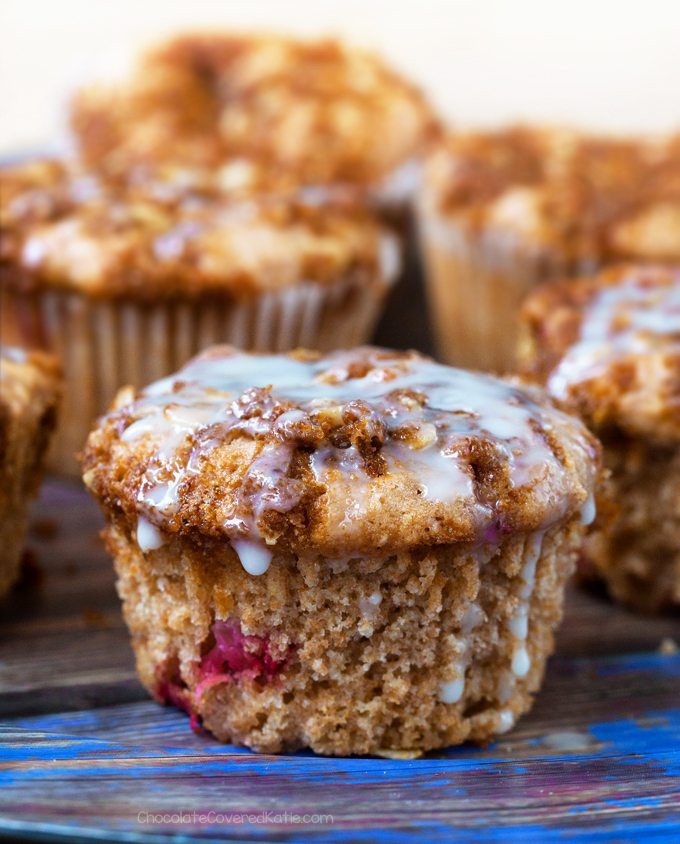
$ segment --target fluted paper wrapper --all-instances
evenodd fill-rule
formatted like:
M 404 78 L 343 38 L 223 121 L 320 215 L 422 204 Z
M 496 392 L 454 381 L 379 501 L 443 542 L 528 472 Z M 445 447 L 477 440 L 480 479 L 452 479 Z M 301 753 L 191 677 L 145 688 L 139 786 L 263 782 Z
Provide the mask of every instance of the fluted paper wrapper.
M 564 261 L 540 248 L 530 249 L 511 232 L 496 230 L 473 231 L 430 211 L 420 214 L 418 223 L 419 237 L 425 265 L 430 312 L 439 354 L 447 362 L 453 365 L 502 373 L 514 371 L 516 359 L 519 311 L 525 296 L 538 284 L 566 273 L 568 268 Z
M 300 346 L 323 351 L 354 346 L 369 339 L 394 273 L 384 279 L 346 278 L 327 285 L 307 282 L 242 301 L 216 296 L 191 300 L 142 303 L 123 300 L 96 300 L 76 292 L 45 290 L 28 294 L 6 288 L 3 292 L 5 339 L 31 347 L 49 348 L 61 358 L 66 384 L 59 425 L 47 463 L 50 470 L 69 475 L 80 474 L 75 455 L 83 446 L 94 420 L 108 408 L 118 388 L 129 384 L 138 388 L 177 370 L 192 356 L 213 343 L 227 343 L 249 351 L 283 352 Z

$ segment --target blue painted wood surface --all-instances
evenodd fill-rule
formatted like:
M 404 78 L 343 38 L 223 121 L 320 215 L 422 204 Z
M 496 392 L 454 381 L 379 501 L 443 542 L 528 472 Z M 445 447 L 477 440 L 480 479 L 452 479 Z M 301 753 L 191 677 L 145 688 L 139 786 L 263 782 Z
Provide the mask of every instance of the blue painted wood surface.
M 81 490 L 50 482 L 35 512 L 40 514 L 30 541 L 42 569 L 42 582 L 30 581 L 0 608 L 0 835 L 27 835 L 46 840 L 181 841 L 228 840 L 281 841 L 399 841 L 416 836 L 425 840 L 493 841 L 579 838 L 596 841 L 680 840 L 680 655 L 668 644 L 659 652 L 661 639 L 680 638 L 678 619 L 641 619 L 594 596 L 571 590 L 567 617 L 543 689 L 531 714 L 499 742 L 484 748 L 466 746 L 408 761 L 363 758 L 327 759 L 307 753 L 278 757 L 262 756 L 214 742 L 208 735 L 191 733 L 186 716 L 148 701 L 134 678 L 126 632 L 120 620 L 109 564 L 96 539 L 97 517 Z M 302 825 L 290 817 L 304 815 L 329 816 Z M 55 535 L 45 518 L 58 520 L 61 527 Z M 167 816 L 167 821 L 151 822 L 156 815 Z

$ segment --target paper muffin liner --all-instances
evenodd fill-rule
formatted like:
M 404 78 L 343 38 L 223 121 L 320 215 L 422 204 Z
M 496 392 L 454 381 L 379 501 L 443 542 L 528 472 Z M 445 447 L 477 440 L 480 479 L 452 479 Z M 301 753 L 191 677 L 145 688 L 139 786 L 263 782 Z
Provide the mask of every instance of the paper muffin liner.
M 419 239 L 424 260 L 430 312 L 440 356 L 447 362 L 456 366 L 500 372 L 513 371 L 515 366 L 519 309 L 527 293 L 540 283 L 565 273 L 568 268 L 565 261 L 541 248 L 530 249 L 511 232 L 490 229 L 473 231 L 430 211 L 421 214 L 418 221 Z
M 195 354 L 211 344 L 228 343 L 248 351 L 277 352 L 303 347 L 325 351 L 357 345 L 367 341 L 379 316 L 384 298 L 396 272 L 390 271 L 380 280 L 357 275 L 324 285 L 308 281 L 241 301 L 221 296 L 208 296 L 194 300 L 173 300 L 144 303 L 127 300 L 98 300 L 76 292 L 49 290 L 27 293 L 3 289 L 3 320 L 14 341 L 33 348 L 46 348 L 58 354 L 64 370 L 65 392 L 59 426 L 47 461 L 48 469 L 61 474 L 76 475 L 80 472 L 75 455 L 83 446 L 94 419 L 108 408 L 118 388 L 129 384 L 137 388 L 175 371 Z

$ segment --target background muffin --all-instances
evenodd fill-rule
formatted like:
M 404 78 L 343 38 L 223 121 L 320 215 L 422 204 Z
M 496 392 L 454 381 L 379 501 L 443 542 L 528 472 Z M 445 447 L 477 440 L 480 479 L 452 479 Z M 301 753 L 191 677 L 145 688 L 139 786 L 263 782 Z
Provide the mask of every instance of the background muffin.
M 4 337 L 19 334 L 24 344 L 56 350 L 63 362 L 67 386 L 62 419 L 51 464 L 60 471 L 75 472 L 74 453 L 82 447 L 93 418 L 106 409 L 117 388 L 127 383 L 138 386 L 169 373 L 211 342 L 228 341 L 247 349 L 278 351 L 302 345 L 330 349 L 366 340 L 400 264 L 398 241 L 367 209 L 339 195 L 265 194 L 245 198 L 238 190 L 231 196 L 181 170 L 137 171 L 115 181 L 46 160 L 0 171 L 2 240 L 0 272 Z
M 592 137 L 568 131 L 517 128 L 491 133 L 451 135 L 429 159 L 420 207 L 420 233 L 427 266 L 432 316 L 441 353 L 452 363 L 506 372 L 514 367 L 518 309 L 523 298 L 539 281 L 589 271 L 618 259 L 680 260 L 680 136 L 663 140 Z
M 344 183 L 367 189 L 378 201 L 402 202 L 415 188 L 416 163 L 437 131 L 437 123 L 424 95 L 375 56 L 330 40 L 306 41 L 271 35 L 250 36 L 219 34 L 182 35 L 152 50 L 142 58 L 130 79 L 120 86 L 92 86 L 78 94 L 72 108 L 72 125 L 85 160 L 93 167 L 120 170 L 142 162 L 171 161 L 210 169 L 235 159 L 242 164 L 241 177 L 247 179 L 253 166 L 263 166 L 298 186 Z
M 444 367 L 416 354 L 366 348 L 329 355 L 249 356 L 217 346 L 170 377 L 138 393 L 122 391 L 115 407 L 91 434 L 83 457 L 84 479 L 108 517 L 107 543 L 116 560 L 118 583 L 142 681 L 155 696 L 186 709 L 218 737 L 272 753 L 308 745 L 320 753 L 342 754 L 400 750 L 419 751 L 472 739 L 483 741 L 511 728 L 539 686 L 562 606 L 563 588 L 591 510 L 599 447 L 583 426 L 536 396 L 504 382 Z
M 30 500 L 37 493 L 41 477 L 42 459 L 55 423 L 59 391 L 58 367 L 54 359 L 41 353 L 26 353 L 16 348 L 0 345 L 0 597 L 6 593 L 18 576 Z
M 582 415 L 603 441 L 605 465 L 610 469 L 614 510 L 603 515 L 586 547 L 584 572 L 592 570 L 605 581 L 613 597 L 647 611 L 680 607 L 680 268 L 627 265 L 610 269 L 593 278 L 550 284 L 533 293 L 524 309 L 525 340 L 521 355 L 527 373 L 544 383 L 553 397 Z

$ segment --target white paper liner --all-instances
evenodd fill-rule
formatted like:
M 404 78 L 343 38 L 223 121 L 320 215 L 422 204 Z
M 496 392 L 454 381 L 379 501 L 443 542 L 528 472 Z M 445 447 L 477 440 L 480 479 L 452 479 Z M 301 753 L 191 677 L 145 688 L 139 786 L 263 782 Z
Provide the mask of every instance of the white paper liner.
M 14 335 L 29 347 L 44 347 L 56 352 L 62 362 L 66 385 L 59 426 L 46 464 L 50 470 L 74 476 L 80 472 L 74 454 L 82 449 L 95 417 L 106 411 L 118 388 L 129 384 L 138 388 L 177 370 L 188 359 L 211 344 L 228 343 L 249 351 L 284 352 L 300 346 L 325 351 L 353 346 L 368 341 L 399 263 L 386 261 L 382 279 L 359 274 L 325 285 L 307 281 L 242 302 L 220 297 L 146 304 L 122 301 L 95 300 L 77 293 L 45 290 L 34 294 L 17 294 L 6 288 L 2 299 Z
M 448 219 L 421 209 L 418 222 L 419 236 L 425 265 L 429 304 L 439 352 L 448 363 L 463 367 L 509 373 L 514 369 L 518 336 L 518 317 L 521 304 L 529 291 L 542 282 L 565 274 L 573 268 L 553 253 L 541 248 L 531 249 L 511 232 L 496 229 L 474 232 Z

